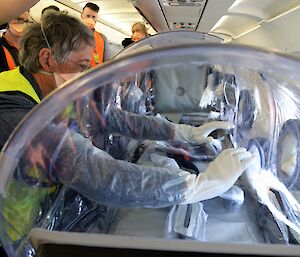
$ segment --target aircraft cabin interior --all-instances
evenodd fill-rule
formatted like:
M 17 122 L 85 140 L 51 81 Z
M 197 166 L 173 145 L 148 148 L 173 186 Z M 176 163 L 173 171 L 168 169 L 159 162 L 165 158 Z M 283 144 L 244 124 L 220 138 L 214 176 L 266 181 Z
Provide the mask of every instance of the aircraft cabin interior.
M 220 37 L 226 43 L 236 43 L 257 46 L 289 53 L 296 54 L 300 51 L 299 43 L 299 33 L 296 32 L 300 13 L 300 2 L 297 0 L 266 0 L 262 1 L 248 0 L 146 0 L 101 0 L 99 1 L 90 1 L 99 5 L 100 10 L 96 29 L 106 35 L 111 44 L 115 45 L 118 50 L 122 49 L 121 43 L 124 38 L 131 37 L 131 27 L 133 23 L 141 21 L 145 23 L 148 29 L 148 33 L 152 35 L 163 32 L 183 30 L 196 31 L 207 33 Z M 50 5 L 57 5 L 61 10 L 65 10 L 72 14 L 79 16 L 83 6 L 87 3 L 87 1 L 75 0 L 62 0 L 58 1 L 48 0 L 40 0 L 31 10 L 31 15 L 34 20 L 39 20 L 40 14 L 42 9 Z

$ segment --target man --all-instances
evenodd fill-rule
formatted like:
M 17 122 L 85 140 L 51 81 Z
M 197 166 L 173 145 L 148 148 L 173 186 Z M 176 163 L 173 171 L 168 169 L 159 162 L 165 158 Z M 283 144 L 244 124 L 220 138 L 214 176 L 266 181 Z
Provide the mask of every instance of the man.
M 30 18 L 29 11 L 26 11 L 17 18 L 12 20 L 8 22 L 8 26 L 6 31 L 2 36 L 0 39 L 0 72 L 13 69 L 17 66 L 19 65 L 18 57 L 20 42 L 20 38 L 23 30 L 30 22 Z
M 36 182 L 37 187 L 33 190 L 41 190 L 41 194 L 36 194 L 38 198 L 32 198 L 18 190 L 6 200 L 8 211 L 16 214 L 5 216 L 9 225 L 18 227 L 18 233 L 9 233 L 10 240 L 15 241 L 19 240 L 23 233 L 28 233 L 26 223 L 36 220 L 34 209 L 45 197 L 46 192 L 49 197 L 57 196 L 63 186 L 97 203 L 116 206 L 133 207 L 161 207 L 184 203 L 191 203 L 212 198 L 227 191 L 235 182 L 241 174 L 252 162 L 251 154 L 242 148 L 225 150 L 212 162 L 204 173 L 197 176 L 178 169 L 173 170 L 163 167 L 151 167 L 138 165 L 125 161 L 115 159 L 106 152 L 94 146 L 91 141 L 97 142 L 98 135 L 106 132 L 119 134 L 136 138 L 143 138 L 153 140 L 182 140 L 195 143 L 204 143 L 211 142 L 212 138 L 207 136 L 216 129 L 228 129 L 232 126 L 225 122 L 216 122 L 208 123 L 198 128 L 187 125 L 174 124 L 160 118 L 142 116 L 131 114 L 114 107 L 105 110 L 101 110 L 98 94 L 102 87 L 98 87 L 91 95 L 88 107 L 88 121 L 91 127 L 91 137 L 95 136 L 92 141 L 57 120 L 46 125 L 42 131 L 37 134 L 16 163 L 18 172 L 23 177 L 29 179 L 27 189 L 31 193 L 32 183 Z M 19 121 L 52 90 L 68 79 L 88 68 L 94 45 L 92 33 L 81 22 L 75 18 L 59 12 L 52 12 L 42 17 L 41 24 L 34 24 L 25 32 L 21 42 L 20 57 L 20 68 L 0 74 L 0 113 L 1 147 Z M 57 185 L 48 192 L 39 187 L 46 184 Z M 52 229 L 61 223 L 61 217 L 50 222 Z M 88 215 L 81 212 L 77 215 Z M 27 219 L 19 219 L 18 215 Z M 70 223 L 74 223 L 62 215 Z M 17 202 L 11 201 L 18 198 Z
M 94 38 L 95 42 L 95 47 L 92 56 L 91 63 L 90 63 L 92 67 L 94 67 L 99 64 L 100 64 L 109 59 L 109 43 L 107 39 L 103 34 L 96 31 L 94 27 L 95 27 L 98 16 L 99 8 L 96 4 L 89 2 L 84 6 L 81 16 L 82 21 L 86 24 L 87 27 L 93 31 Z

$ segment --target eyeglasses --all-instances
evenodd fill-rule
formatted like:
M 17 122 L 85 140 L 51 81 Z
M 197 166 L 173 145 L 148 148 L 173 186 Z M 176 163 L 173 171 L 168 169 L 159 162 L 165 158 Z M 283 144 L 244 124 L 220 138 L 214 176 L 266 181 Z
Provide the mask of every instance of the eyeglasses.
M 67 62 L 70 62 L 74 64 L 78 67 L 80 68 L 80 72 L 86 71 L 86 70 L 90 69 L 91 65 L 90 67 L 90 64 L 86 65 L 87 64 L 82 64 L 75 62 L 71 60 L 67 60 Z
M 27 20 L 22 19 L 24 18 L 16 18 L 17 22 L 17 23 L 21 24 L 25 24 L 28 25 L 33 23 L 34 22 Z

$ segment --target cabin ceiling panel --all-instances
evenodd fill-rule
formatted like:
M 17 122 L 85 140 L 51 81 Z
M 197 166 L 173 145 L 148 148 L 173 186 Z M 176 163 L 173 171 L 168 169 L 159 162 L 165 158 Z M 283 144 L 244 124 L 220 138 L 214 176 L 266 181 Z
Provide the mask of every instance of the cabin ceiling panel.
M 262 20 L 267 20 L 279 15 L 287 11 L 300 5 L 300 0 L 263 0 L 259 1 L 247 0 L 239 0 L 235 2 L 235 3 L 229 10 L 229 12 L 233 13 L 237 13 L 247 15 L 251 15 L 259 18 Z
M 222 16 L 227 13 L 228 8 L 236 1 L 234 0 L 208 0 L 206 4 L 204 12 L 202 16 L 199 24 L 197 28 L 197 31 L 204 32 L 209 32 Z
M 224 15 L 226 16 L 222 16 L 222 21 L 220 25 L 212 29 L 213 32 L 222 33 L 226 33 L 233 37 L 235 37 L 258 26 L 259 26 L 259 21 L 253 19 L 246 16 L 236 15 Z

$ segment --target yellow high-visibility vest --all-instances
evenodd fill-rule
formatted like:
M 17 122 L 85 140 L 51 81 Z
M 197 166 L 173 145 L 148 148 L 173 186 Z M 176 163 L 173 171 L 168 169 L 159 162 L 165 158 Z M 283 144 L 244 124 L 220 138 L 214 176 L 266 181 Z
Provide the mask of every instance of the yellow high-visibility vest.
M 9 71 L 5 71 L 0 73 L 0 92 L 6 92 L 19 91 L 29 96 L 34 99 L 37 103 L 41 103 L 41 100 L 31 84 L 29 82 L 20 72 L 19 67 Z

